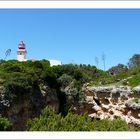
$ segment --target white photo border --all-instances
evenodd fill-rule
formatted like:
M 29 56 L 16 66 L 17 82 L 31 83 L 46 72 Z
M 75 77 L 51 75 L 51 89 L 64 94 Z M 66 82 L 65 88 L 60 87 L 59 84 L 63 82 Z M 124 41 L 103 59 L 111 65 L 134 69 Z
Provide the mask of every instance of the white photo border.
M 140 1 L 0 1 L 0 8 L 31 8 L 31 9 L 34 8 L 140 8 Z

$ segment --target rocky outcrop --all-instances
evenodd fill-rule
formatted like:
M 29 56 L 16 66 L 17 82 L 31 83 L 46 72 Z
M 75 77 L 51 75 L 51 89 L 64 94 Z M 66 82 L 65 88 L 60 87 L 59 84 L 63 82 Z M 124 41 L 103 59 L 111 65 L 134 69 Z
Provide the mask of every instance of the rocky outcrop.
M 4 87 L 1 87 L 0 94 L 0 114 L 1 114 L 6 117 L 12 122 L 13 126 L 12 130 L 14 130 L 18 131 L 25 130 L 26 128 L 27 121 L 32 118 L 39 116 L 40 113 L 42 109 L 48 105 L 53 106 L 58 113 L 59 109 L 59 102 L 56 91 L 55 90 L 50 88 L 48 85 L 42 85 L 44 84 L 35 87 L 32 87 L 32 91 L 23 95 L 22 95 L 15 100 L 11 101 L 8 100 L 4 92 Z
M 140 86 L 133 88 L 132 88 L 128 86 L 121 86 L 117 87 L 113 86 L 99 87 L 93 87 L 87 86 L 83 88 L 83 90 L 86 96 L 86 100 L 83 106 L 79 107 L 75 107 L 75 110 L 77 113 L 80 107 L 80 110 L 84 110 L 82 113 L 86 112 L 87 105 L 89 107 L 87 110 L 88 113 L 90 117 L 96 118 L 99 119 L 112 119 L 120 117 L 121 118 L 127 122 L 128 124 L 132 124 L 136 126 L 140 126 Z
M 133 88 L 134 96 L 134 97 L 139 98 L 140 98 L 140 86 L 135 87 Z

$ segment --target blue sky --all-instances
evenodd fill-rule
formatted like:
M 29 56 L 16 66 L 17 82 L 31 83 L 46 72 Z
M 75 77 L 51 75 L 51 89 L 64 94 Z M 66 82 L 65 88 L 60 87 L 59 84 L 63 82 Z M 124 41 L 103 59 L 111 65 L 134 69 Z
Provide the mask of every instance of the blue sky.
M 98 57 L 99 61 L 98 67 L 103 70 L 102 54 L 104 53 L 106 57 L 106 69 L 107 69 L 118 64 L 118 63 L 127 64 L 129 57 L 130 59 L 134 53 L 140 53 L 140 9 L 0 9 L 0 47 L 1 49 L 0 54 L 0 58 L 4 58 L 5 51 L 10 48 L 12 50 L 11 55 L 6 59 L 16 59 L 16 53 L 19 42 L 22 40 L 25 42 L 28 54 L 27 55 L 27 59 L 54 59 L 61 60 L 64 64 L 68 63 L 87 64 L 96 65 L 95 61 L 95 57 Z

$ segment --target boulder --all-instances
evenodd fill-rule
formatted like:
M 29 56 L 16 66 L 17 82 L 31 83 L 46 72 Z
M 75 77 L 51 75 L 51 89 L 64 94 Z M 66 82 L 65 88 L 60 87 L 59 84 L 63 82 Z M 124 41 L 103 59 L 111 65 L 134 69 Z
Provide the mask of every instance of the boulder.
M 108 99 L 110 96 L 110 92 L 111 94 L 112 87 L 90 87 L 89 90 L 93 92 L 96 96 L 96 97 L 101 98 L 107 97 Z
M 119 100 L 118 99 L 120 96 L 120 90 L 117 88 L 113 88 L 111 92 L 111 98 L 115 100 Z
M 134 93 L 134 97 L 136 98 L 140 98 L 140 86 L 137 86 L 132 89 L 132 90 Z
M 87 115 L 92 118 L 97 118 L 97 114 L 96 113 L 92 113 L 92 114 Z
M 110 107 L 109 105 L 102 104 L 102 107 L 108 110 Z
M 136 99 L 131 99 L 127 101 L 125 105 L 130 109 L 135 110 L 139 110 L 140 108 L 140 99 L 134 98 Z

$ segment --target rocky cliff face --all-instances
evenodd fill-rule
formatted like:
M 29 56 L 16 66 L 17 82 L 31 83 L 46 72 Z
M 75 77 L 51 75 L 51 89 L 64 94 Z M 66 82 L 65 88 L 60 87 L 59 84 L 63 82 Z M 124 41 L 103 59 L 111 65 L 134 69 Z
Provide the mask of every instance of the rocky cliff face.
M 4 87 L 1 86 L 0 95 L 0 114 L 1 114 L 6 117 L 13 123 L 13 127 L 12 130 L 13 130 L 19 131 L 27 129 L 26 128 L 27 119 L 28 120 L 31 118 L 36 117 L 38 116 L 43 108 L 48 105 L 53 106 L 58 113 L 59 109 L 59 101 L 57 97 L 57 94 L 55 90 L 50 88 L 48 85 L 44 85 L 42 84 L 37 87 L 33 87 L 31 92 L 25 94 L 19 97 L 17 98 L 19 99 L 14 100 L 11 102 L 7 99 L 6 98 L 4 92 L 5 91 Z
M 132 124 L 136 126 L 140 126 L 140 86 L 133 88 L 126 86 L 114 87 L 116 86 L 98 87 L 91 87 L 87 86 L 83 88 L 83 90 L 85 93 L 86 97 L 86 101 L 80 105 L 74 108 L 77 113 L 83 113 L 88 111 L 89 116 L 99 119 L 113 119 L 119 117 L 126 121 L 128 124 Z
M 75 112 L 79 114 L 83 113 L 88 112 L 89 116 L 94 118 L 101 119 L 113 119 L 119 117 L 126 121 L 129 124 L 135 125 L 140 127 L 140 86 L 133 88 L 126 86 L 121 86 L 117 87 L 113 86 L 99 87 L 84 86 L 83 91 L 85 94 L 86 99 L 85 102 L 80 102 L 75 104 L 74 108 Z M 55 108 L 56 112 L 59 112 L 59 105 L 60 105 L 58 97 L 55 89 L 50 88 L 49 86 L 44 84 L 41 84 L 36 87 L 32 87 L 32 88 L 31 92 L 23 94 L 16 99 L 11 102 L 6 96 L 5 92 L 5 88 L 2 86 L 0 86 L 0 114 L 1 114 L 6 117 L 13 123 L 13 127 L 12 130 L 25 130 L 26 128 L 27 120 L 39 116 L 40 113 L 42 109 L 48 105 L 52 106 Z

